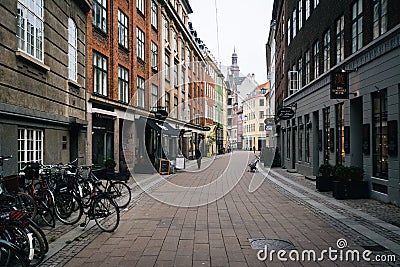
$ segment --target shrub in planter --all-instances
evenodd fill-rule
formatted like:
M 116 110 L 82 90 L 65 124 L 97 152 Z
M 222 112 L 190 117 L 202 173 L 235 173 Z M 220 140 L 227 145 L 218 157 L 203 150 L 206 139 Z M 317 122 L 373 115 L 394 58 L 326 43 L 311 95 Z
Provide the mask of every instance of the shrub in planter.
M 337 199 L 347 199 L 352 198 L 350 199 L 369 198 L 369 185 L 367 181 L 363 181 L 364 171 L 362 168 L 355 166 L 346 167 L 342 166 L 340 167 L 338 166 L 335 171 L 335 178 L 333 192 L 333 196 Z
M 329 164 L 322 164 L 319 169 L 319 173 L 322 175 L 316 177 L 316 186 L 317 190 L 322 192 L 331 191 L 333 186 L 333 179 L 332 174 L 333 166 Z

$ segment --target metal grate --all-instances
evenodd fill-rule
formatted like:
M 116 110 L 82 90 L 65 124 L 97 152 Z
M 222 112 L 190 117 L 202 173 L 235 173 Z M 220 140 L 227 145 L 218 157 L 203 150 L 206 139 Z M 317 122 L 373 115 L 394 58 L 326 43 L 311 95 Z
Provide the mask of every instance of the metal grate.
M 275 239 L 255 238 L 251 238 L 253 239 L 249 239 L 250 244 L 252 249 L 258 249 L 256 250 L 264 249 L 266 246 L 268 250 L 294 250 L 295 248 L 294 244 L 290 241 L 289 240 Z

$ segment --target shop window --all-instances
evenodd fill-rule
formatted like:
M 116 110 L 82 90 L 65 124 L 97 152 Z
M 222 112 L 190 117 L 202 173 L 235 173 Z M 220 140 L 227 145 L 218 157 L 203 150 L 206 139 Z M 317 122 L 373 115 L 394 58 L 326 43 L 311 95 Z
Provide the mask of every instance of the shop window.
M 388 120 L 387 97 L 387 89 L 376 92 L 372 95 L 373 101 L 373 141 L 373 176 L 381 178 L 388 179 Z

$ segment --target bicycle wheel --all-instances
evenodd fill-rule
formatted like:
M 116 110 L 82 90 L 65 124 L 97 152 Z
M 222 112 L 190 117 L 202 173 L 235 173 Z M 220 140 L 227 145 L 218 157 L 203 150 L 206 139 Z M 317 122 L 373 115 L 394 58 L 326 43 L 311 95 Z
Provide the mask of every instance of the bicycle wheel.
M 44 253 L 47 253 L 49 249 L 49 245 L 47 240 L 46 235 L 43 231 L 38 224 L 36 224 L 33 220 L 28 218 L 27 220 L 29 223 L 28 227 L 35 236 L 35 238 L 39 239 L 44 245 L 45 251 L 44 249 Z
M 41 218 L 46 224 L 47 225 L 53 228 L 55 227 L 55 220 L 54 201 L 53 194 L 48 189 L 44 189 L 43 191 L 39 193 L 41 197 L 40 201 L 39 202 L 39 212 L 38 212 Z
M 93 191 L 93 186 L 89 181 L 85 180 L 80 183 L 81 189 L 81 201 L 82 205 L 84 208 L 88 208 L 90 204 L 91 199 L 90 199 L 92 191 Z
M 115 202 L 119 208 L 125 208 L 130 203 L 131 199 L 131 190 L 129 186 L 125 183 L 120 181 L 114 181 L 116 182 L 111 182 L 110 186 L 107 189 L 107 191 Z
M 38 209 L 36 201 L 34 200 L 32 196 L 24 192 L 17 192 L 16 197 L 15 206 L 18 210 L 26 212 L 28 217 L 33 219 L 36 217 L 37 213 L 37 209 Z
M 120 219 L 119 208 L 112 199 L 108 197 L 103 195 L 96 198 L 93 203 L 92 210 L 95 221 L 99 228 L 106 232 L 112 232 L 118 227 Z
M 74 224 L 78 222 L 82 216 L 83 212 L 83 209 L 79 199 L 73 194 L 69 192 L 59 192 L 55 197 L 55 212 L 56 216 L 61 222 L 65 224 L 70 225 Z
M 22 251 L 16 246 L 13 244 L 5 240 L 0 239 L 0 266 L 7 266 L 16 267 L 18 266 L 27 267 L 29 266 L 29 262 Z

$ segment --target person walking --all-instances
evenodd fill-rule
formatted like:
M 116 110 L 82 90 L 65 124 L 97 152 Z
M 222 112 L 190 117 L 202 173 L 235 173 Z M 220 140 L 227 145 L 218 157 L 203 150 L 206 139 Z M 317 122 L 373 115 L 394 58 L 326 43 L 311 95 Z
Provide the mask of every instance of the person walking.
M 253 146 L 253 152 L 255 155 L 256 148 L 257 147 Z
M 205 136 L 201 135 L 199 137 L 199 144 L 195 151 L 195 156 L 197 161 L 198 169 L 200 169 L 201 165 L 202 155 L 203 157 L 204 151 L 204 137 Z

